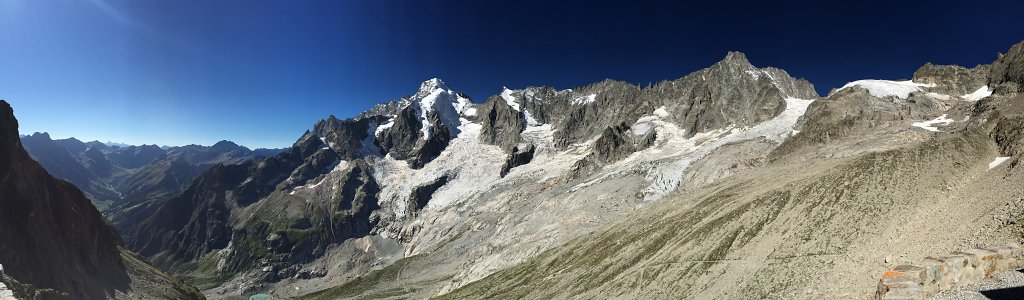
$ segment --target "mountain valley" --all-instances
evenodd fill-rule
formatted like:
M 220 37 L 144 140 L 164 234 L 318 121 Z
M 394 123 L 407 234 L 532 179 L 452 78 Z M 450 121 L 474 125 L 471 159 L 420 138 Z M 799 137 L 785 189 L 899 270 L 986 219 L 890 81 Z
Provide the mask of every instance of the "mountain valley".
M 866 299 L 875 297 L 879 277 L 897 265 L 968 248 L 1020 243 L 1024 238 L 1024 168 L 1024 41 L 989 64 L 972 67 L 925 64 L 903 80 L 857 79 L 821 97 L 810 82 L 773 67 L 755 67 L 742 52 L 729 52 L 720 61 L 682 77 L 642 86 L 610 79 L 570 89 L 538 86 L 502 90 L 478 103 L 437 77 L 425 81 L 409 96 L 388 101 L 346 120 L 331 115 L 304 131 L 290 148 L 250 150 L 226 140 L 209 147 L 110 146 L 73 139 L 53 140 L 45 133 L 20 136 L 10 107 L 0 119 L 0 185 L 0 239 L 17 243 L 0 243 L 1 282 L 13 287 L 15 297 L 31 298 L 41 286 L 73 299 L 106 298 L 243 299 L 255 295 L 286 299 L 564 299 L 676 299 Z

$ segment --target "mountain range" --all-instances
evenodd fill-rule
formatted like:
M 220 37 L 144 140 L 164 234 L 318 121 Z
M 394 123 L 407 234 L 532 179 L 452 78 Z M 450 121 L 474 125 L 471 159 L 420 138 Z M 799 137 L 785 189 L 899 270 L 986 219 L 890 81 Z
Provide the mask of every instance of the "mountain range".
M 425 81 L 409 96 L 388 101 L 347 120 L 330 116 L 303 133 L 290 148 L 266 157 L 225 142 L 204 149 L 117 148 L 51 140 L 42 133 L 2 143 L 6 146 L 23 144 L 49 172 L 112 204 L 106 212 L 126 248 L 203 291 L 210 299 L 229 299 L 259 294 L 307 299 L 372 298 L 646 298 L 781 299 L 862 298 L 873 296 L 880 275 L 897 264 L 979 245 L 1018 243 L 1024 235 L 1020 159 L 1024 144 L 1024 45 L 1020 42 L 990 64 L 972 67 L 926 64 L 903 80 L 857 79 L 820 97 L 811 83 L 774 67 L 756 67 L 740 52 L 729 52 L 721 61 L 677 79 L 641 86 L 610 79 L 571 89 L 547 87 L 507 88 L 479 103 L 437 78 Z M 95 225 L 109 245 L 120 245 L 107 226 Z M 11 273 L 19 280 L 32 282 L 32 275 Z M 83 196 L 64 202 L 87 203 Z
M 210 146 L 191 145 L 174 147 L 161 147 L 154 145 L 128 146 L 111 146 L 97 141 L 85 142 L 72 138 L 54 140 L 46 133 L 36 133 L 21 137 L 21 142 L 30 155 L 56 177 L 69 181 L 82 189 L 99 209 L 110 212 L 119 212 L 149 201 L 180 194 L 198 175 L 217 164 L 236 164 L 247 160 L 275 155 L 284 149 L 260 149 L 252 150 L 229 141 L 222 141 Z
M 106 221 L 83 193 L 69 182 L 57 179 L 48 174 L 41 164 L 31 159 L 19 140 L 17 121 L 9 104 L 0 99 L 0 242 L 0 291 L 10 288 L 16 296 L 26 299 L 97 299 L 112 298 L 135 299 L 206 299 L 196 289 L 155 268 L 143 259 L 124 249 L 120 236 Z

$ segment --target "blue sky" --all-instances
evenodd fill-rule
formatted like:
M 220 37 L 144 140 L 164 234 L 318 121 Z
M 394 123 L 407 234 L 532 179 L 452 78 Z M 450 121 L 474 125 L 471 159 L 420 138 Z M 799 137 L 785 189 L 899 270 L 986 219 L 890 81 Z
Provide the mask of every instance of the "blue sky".
M 505 86 L 513 88 L 544 84 L 566 89 L 611 77 L 639 84 L 677 78 L 715 62 L 731 50 L 743 51 L 756 66 L 776 66 L 813 82 L 822 94 L 851 80 L 871 78 L 904 79 L 925 62 L 968 65 L 991 62 L 997 53 L 1024 39 L 1019 23 L 1024 1 L 921 2 L 886 1 L 834 4 L 829 1 L 794 1 L 778 3 L 716 1 L 699 5 L 675 1 L 581 1 L 575 2 L 527 1 L 238 1 L 0 0 L 0 96 L 13 104 L 24 135 L 43 130 L 55 137 L 165 145 L 212 144 L 225 138 L 253 148 L 289 146 L 304 131 L 329 114 L 348 118 L 379 102 L 411 94 L 423 80 L 438 76 L 479 103 Z

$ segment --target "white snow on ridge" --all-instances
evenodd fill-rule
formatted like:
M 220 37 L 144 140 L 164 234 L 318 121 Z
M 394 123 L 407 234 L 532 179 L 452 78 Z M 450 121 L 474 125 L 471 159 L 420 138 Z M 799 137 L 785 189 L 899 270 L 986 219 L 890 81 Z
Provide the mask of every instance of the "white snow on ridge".
M 422 125 L 420 129 L 424 139 L 429 139 L 431 131 L 431 124 L 428 118 L 428 113 L 432 111 L 437 114 L 442 124 L 449 128 L 449 133 L 453 138 L 459 133 L 457 128 L 461 125 L 460 116 L 460 110 L 468 104 L 469 100 L 459 96 L 449 88 L 442 84 L 436 86 L 427 94 L 418 99 L 414 99 L 414 104 L 418 104 L 419 118 Z
M 534 118 L 533 117 L 528 110 L 523 110 L 524 116 L 527 126 L 536 126 L 540 125 L 540 122 L 539 122 Z
M 475 114 L 475 109 L 468 107 L 471 103 L 470 99 L 457 94 L 456 97 L 456 101 L 453 105 L 457 112 L 464 113 L 471 109 L 473 110 L 473 114 Z
M 361 153 L 365 155 L 381 156 L 383 152 L 375 143 L 375 139 L 381 130 L 380 127 L 383 125 L 379 125 L 375 122 L 372 122 L 369 127 L 367 131 L 367 137 L 361 141 L 362 146 L 361 149 Z M 393 126 L 393 121 L 388 124 Z
M 324 145 L 326 145 L 321 148 L 325 150 L 333 148 L 334 144 L 335 143 L 327 141 L 327 139 L 323 137 L 319 137 L 319 138 Z
M 449 181 L 434 193 L 428 204 L 428 210 L 440 210 L 461 202 L 476 198 L 476 194 L 485 193 L 494 182 L 501 179 L 495 170 L 502 164 L 506 153 L 496 146 L 479 143 L 478 138 L 482 125 L 463 119 L 464 123 L 459 129 L 462 134 L 452 140 L 442 153 L 432 162 L 419 169 L 411 169 L 407 163 L 388 156 L 373 161 L 374 165 L 372 175 L 380 182 L 390 183 L 382 186 L 379 196 L 379 204 L 383 207 L 388 207 L 393 210 L 396 218 L 405 218 L 407 208 L 403 202 L 415 187 L 423 185 L 445 175 L 449 176 Z
M 379 136 L 381 133 L 394 125 L 394 118 L 392 117 L 387 123 L 377 126 L 374 133 L 375 136 Z
M 894 96 L 905 99 L 913 92 L 922 91 L 924 87 L 934 87 L 936 84 L 926 84 L 916 83 L 910 80 L 904 81 L 874 80 L 859 80 L 848 83 L 839 89 L 840 90 L 855 86 L 859 86 L 868 90 L 870 94 L 876 97 L 882 98 L 890 96 Z
M 653 115 L 640 118 L 631 128 L 634 134 L 645 133 L 652 129 L 658 131 L 656 145 L 636 153 L 606 168 L 614 170 L 604 175 L 572 187 L 573 191 L 599 183 L 617 173 L 633 172 L 635 165 L 643 165 L 646 172 L 645 179 L 647 185 L 642 191 L 644 201 L 657 200 L 676 190 L 684 179 L 684 174 L 691 164 L 705 157 L 721 146 L 733 143 L 754 140 L 762 137 L 776 143 L 780 143 L 793 134 L 793 128 L 799 118 L 805 113 L 808 106 L 814 101 L 787 97 L 785 110 L 774 118 L 748 128 L 736 128 L 732 127 L 700 133 L 691 138 L 686 138 L 686 132 L 674 124 L 661 120 L 662 116 L 669 115 L 664 107 L 656 109 Z
M 728 128 L 696 135 L 692 138 L 684 141 L 690 149 L 685 148 L 677 160 L 650 168 L 646 178 L 650 185 L 643 190 L 645 200 L 653 201 L 661 198 L 676 190 L 681 182 L 686 171 L 691 164 L 703 158 L 721 146 L 733 143 L 752 140 L 762 137 L 777 143 L 781 143 L 794 133 L 794 127 L 798 119 L 805 114 L 808 106 L 815 101 L 789 97 L 785 97 L 786 107 L 778 116 L 749 128 Z M 673 123 L 665 129 L 677 129 Z M 701 144 L 696 144 L 698 140 L 709 139 Z
M 596 94 L 592 94 L 585 96 L 577 97 L 572 100 L 571 104 L 576 105 L 583 105 L 587 104 L 592 103 L 596 100 Z
M 948 125 L 955 121 L 948 118 L 947 114 L 943 114 L 943 115 L 931 120 L 920 122 L 916 122 L 911 125 L 917 127 L 930 131 L 937 132 L 942 132 L 934 125 Z
M 331 164 L 326 167 L 326 174 L 321 176 L 316 182 L 307 181 L 307 184 L 293 188 L 291 192 L 288 193 L 291 195 L 295 195 L 298 191 L 303 190 L 312 190 L 318 187 L 328 179 L 328 175 L 333 173 L 340 172 L 349 168 L 349 162 L 345 160 L 339 160 Z
M 996 157 L 988 166 L 988 170 L 994 169 L 996 167 L 1000 165 L 1010 159 L 1012 157 Z
M 665 106 L 662 106 L 654 110 L 653 115 L 662 118 L 666 118 L 670 115 Z
M 974 92 L 967 94 L 962 97 L 965 101 L 977 101 L 992 95 L 993 91 L 986 85 L 981 87 Z
M 762 71 L 758 70 L 754 69 L 756 70 L 747 70 L 744 72 L 751 76 L 755 80 L 759 79 L 762 73 Z
M 631 130 L 634 136 L 641 137 L 647 134 L 651 130 L 658 126 L 655 122 L 656 121 L 660 120 L 660 116 L 644 116 L 639 119 L 631 126 Z
M 507 88 L 504 88 L 501 94 L 501 97 L 505 100 L 507 104 L 517 111 L 521 111 L 520 110 L 519 104 L 515 102 L 515 97 L 512 95 L 513 91 Z
M 942 100 L 950 100 L 952 97 L 948 95 L 931 92 L 926 93 L 926 95 L 931 97 Z

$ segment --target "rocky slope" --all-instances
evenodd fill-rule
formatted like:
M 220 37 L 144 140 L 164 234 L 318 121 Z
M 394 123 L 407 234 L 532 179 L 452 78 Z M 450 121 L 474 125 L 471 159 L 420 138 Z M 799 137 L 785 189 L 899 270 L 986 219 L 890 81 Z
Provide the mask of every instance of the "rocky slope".
M 18 123 L 8 102 L 0 100 L 0 242 L 0 266 L 3 284 L 11 288 L 15 296 L 27 299 L 93 299 L 122 298 L 127 299 L 150 298 L 204 299 L 198 291 L 159 271 L 122 248 L 121 240 L 116 231 L 109 225 L 81 191 L 68 182 L 54 178 L 24 150 L 18 136 Z
M 1024 178 L 1020 160 L 1024 129 L 1024 96 L 1018 93 L 1014 72 L 1021 71 L 1020 43 L 991 65 L 973 68 L 927 65 L 916 72 L 913 81 L 858 80 L 811 104 L 798 125 L 799 132 L 772 152 L 769 162 L 698 189 L 676 193 L 630 216 L 441 297 L 454 299 L 481 298 L 599 298 L 824 299 L 872 299 L 880 274 L 898 264 L 914 262 L 929 256 L 981 246 L 1019 243 L 1024 234 L 1020 219 L 1024 193 L 1020 184 Z
M 190 278 L 215 299 L 264 292 L 280 297 L 298 296 L 333 286 L 342 286 L 340 293 L 360 297 L 384 291 L 417 298 L 442 294 L 522 261 L 629 214 L 679 189 L 691 190 L 764 163 L 769 153 L 794 133 L 793 127 L 817 96 L 809 83 L 775 68 L 754 68 L 741 53 L 729 53 L 722 61 L 681 78 L 644 87 L 608 80 L 565 91 L 543 86 L 504 90 L 478 105 L 438 79 L 427 80 L 413 95 L 384 103 L 352 119 L 324 118 L 298 139 L 292 148 L 276 156 L 234 165 L 216 166 L 198 177 L 184 193 L 129 214 L 118 222 L 128 246 L 166 269 Z M 408 266 L 397 281 L 372 282 L 371 270 Z M 725 161 L 729 164 L 704 164 L 710 161 Z
M 46 133 L 36 133 L 21 138 L 24 147 L 34 159 L 38 161 L 53 175 L 70 182 L 83 190 L 94 203 L 108 214 L 116 216 L 119 212 L 149 201 L 179 194 L 201 173 L 217 164 L 237 164 L 244 161 L 276 154 L 284 150 L 268 149 L 251 150 L 228 141 L 223 141 L 211 146 L 192 145 L 162 148 L 155 145 L 116 147 L 97 142 L 82 142 L 74 138 L 54 140 Z

